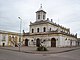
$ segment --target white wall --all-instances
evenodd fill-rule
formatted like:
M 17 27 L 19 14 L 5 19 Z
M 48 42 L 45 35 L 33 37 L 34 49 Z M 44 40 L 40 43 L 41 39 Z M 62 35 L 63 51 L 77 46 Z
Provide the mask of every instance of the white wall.
M 1 43 L 0 42 L 1 47 L 3 44 L 4 42 L 6 47 L 8 44 L 8 35 L 6 34 L 0 34 L 0 41 Z M 1 41 L 3 40 L 3 35 L 5 35 L 5 41 Z

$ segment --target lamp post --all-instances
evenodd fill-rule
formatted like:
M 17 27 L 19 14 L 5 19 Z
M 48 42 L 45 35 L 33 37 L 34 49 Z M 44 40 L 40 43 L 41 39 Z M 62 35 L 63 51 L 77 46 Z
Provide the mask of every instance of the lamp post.
M 19 43 L 19 50 L 20 52 L 21 40 L 21 32 L 22 24 L 22 20 L 19 16 L 18 18 L 20 19 L 20 32 Z

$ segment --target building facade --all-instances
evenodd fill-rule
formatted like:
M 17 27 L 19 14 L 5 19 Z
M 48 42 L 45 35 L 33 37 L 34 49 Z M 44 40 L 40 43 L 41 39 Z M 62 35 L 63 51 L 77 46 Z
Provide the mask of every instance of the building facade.
M 78 39 L 77 44 L 77 46 L 80 46 L 80 38 L 76 38 Z
M 18 33 L 6 31 L 0 30 L 0 46 L 11 46 L 15 47 L 19 45 L 17 45 L 19 42 L 19 37 Z
M 43 45 L 47 47 L 63 47 L 72 46 L 76 46 L 77 36 L 77 35 L 78 34 L 74 35 L 70 33 L 70 29 L 68 28 L 66 28 L 58 24 L 54 23 L 52 19 L 50 21 L 48 17 L 46 20 L 46 12 L 42 9 L 42 5 L 40 8 L 36 13 L 36 21 L 34 23 L 30 22 L 30 26 L 29 24 L 30 29 L 28 33 L 23 32 L 23 39 L 25 40 L 24 45 L 27 46 L 38 46 Z

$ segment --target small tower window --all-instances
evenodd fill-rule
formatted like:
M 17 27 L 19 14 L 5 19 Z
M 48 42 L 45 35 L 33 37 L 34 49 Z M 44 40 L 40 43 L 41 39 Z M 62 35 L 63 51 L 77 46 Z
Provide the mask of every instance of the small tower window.
M 40 15 L 38 15 L 38 19 L 40 19 Z
M 45 19 L 45 15 L 43 15 L 43 19 Z
M 32 33 L 34 33 L 34 29 L 32 29 Z
M 37 28 L 37 32 L 39 32 L 39 28 Z
M 46 28 L 44 26 L 43 31 L 44 32 L 46 32 Z

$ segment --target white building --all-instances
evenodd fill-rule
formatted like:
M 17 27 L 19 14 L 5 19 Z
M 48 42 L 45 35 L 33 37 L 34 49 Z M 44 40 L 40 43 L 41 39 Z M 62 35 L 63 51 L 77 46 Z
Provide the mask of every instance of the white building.
M 77 44 L 77 46 L 80 46 L 80 38 L 76 38 L 78 39 Z
M 61 47 L 72 46 L 76 46 L 77 37 L 77 33 L 76 35 L 74 35 L 70 33 L 70 29 L 68 28 L 66 28 L 60 25 L 53 22 L 52 19 L 50 21 L 48 17 L 46 20 L 46 12 L 42 9 L 42 5 L 40 8 L 36 13 L 36 20 L 33 24 L 31 21 L 29 27 L 30 25 L 30 29 L 29 33 L 27 33 L 23 32 L 23 37 L 25 41 L 24 44 L 26 46 L 40 46 L 42 44 L 47 47 Z

